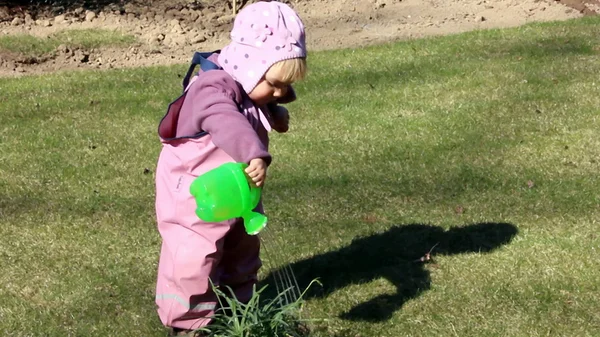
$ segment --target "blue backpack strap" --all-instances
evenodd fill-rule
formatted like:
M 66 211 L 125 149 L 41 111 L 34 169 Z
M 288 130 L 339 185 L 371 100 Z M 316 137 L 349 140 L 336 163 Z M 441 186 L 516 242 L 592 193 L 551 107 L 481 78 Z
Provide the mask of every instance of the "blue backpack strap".
M 202 71 L 207 71 L 211 70 L 222 69 L 217 65 L 207 59 L 214 53 L 220 52 L 219 50 L 212 52 L 195 52 L 193 56 L 191 64 L 188 70 L 186 75 L 183 80 L 183 90 L 185 90 L 189 84 L 190 79 L 194 73 L 195 67 L 199 65 Z

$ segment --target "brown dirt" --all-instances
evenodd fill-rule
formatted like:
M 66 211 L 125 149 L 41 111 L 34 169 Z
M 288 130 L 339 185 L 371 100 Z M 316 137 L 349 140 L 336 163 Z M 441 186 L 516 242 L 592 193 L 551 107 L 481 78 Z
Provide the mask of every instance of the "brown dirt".
M 220 48 L 228 42 L 228 34 L 234 17 L 231 8 L 231 0 L 207 0 L 202 2 L 191 0 L 157 0 L 149 5 L 130 4 L 112 5 L 92 11 L 81 8 L 70 10 L 60 14 L 28 8 L 0 7 L 0 34 L 29 34 L 44 37 L 61 30 L 93 28 L 114 29 L 136 36 L 141 43 L 125 49 L 107 48 L 92 50 L 70 49 L 62 45 L 51 53 L 39 58 L 24 58 L 18 54 L 0 53 L 0 76 L 14 76 L 63 70 L 96 68 L 101 69 L 162 64 L 187 63 L 195 50 L 207 51 Z M 307 27 L 307 41 L 309 49 L 316 50 L 362 46 L 396 40 L 457 33 L 470 30 L 517 26 L 530 22 L 563 20 L 600 13 L 600 0 L 346 0 L 297 0 L 288 2 L 299 12 Z

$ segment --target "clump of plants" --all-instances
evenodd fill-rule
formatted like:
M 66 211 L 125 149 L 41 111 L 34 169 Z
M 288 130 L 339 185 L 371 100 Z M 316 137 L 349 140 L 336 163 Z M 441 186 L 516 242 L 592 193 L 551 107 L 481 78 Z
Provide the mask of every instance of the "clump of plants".
M 203 336 L 216 337 L 310 337 L 310 331 L 306 323 L 309 320 L 301 318 L 302 307 L 304 302 L 303 297 L 310 286 L 319 281 L 314 280 L 298 298 L 290 303 L 286 299 L 286 295 L 292 290 L 288 288 L 271 299 L 264 298 L 266 286 L 258 290 L 254 289 L 252 298 L 246 303 L 239 301 L 232 290 L 227 287 L 225 291 L 213 286 L 218 297 L 220 308 L 213 317 L 213 322 L 207 327 L 197 330 Z

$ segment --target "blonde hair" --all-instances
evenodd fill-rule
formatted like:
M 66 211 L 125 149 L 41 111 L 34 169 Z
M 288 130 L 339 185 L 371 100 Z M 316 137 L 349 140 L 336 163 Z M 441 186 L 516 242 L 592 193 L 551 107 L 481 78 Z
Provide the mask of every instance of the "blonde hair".
M 279 74 L 279 78 L 282 82 L 287 83 L 292 83 L 305 78 L 307 71 L 306 58 L 294 58 L 280 61 L 272 65 L 269 71 L 274 70 Z

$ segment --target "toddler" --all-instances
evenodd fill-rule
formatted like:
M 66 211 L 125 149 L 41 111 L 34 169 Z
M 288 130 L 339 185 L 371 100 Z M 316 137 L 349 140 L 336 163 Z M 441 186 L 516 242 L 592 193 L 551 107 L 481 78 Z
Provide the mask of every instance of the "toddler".
M 171 328 L 174 335 L 184 335 L 209 323 L 217 304 L 216 297 L 211 288 L 211 281 L 217 286 L 230 286 L 239 300 L 246 301 L 250 299 L 261 263 L 259 257 L 259 237 L 246 234 L 241 218 L 217 223 L 202 222 L 195 214 L 196 203 L 189 191 L 190 184 L 198 176 L 227 162 L 244 162 L 249 164 L 245 174 L 258 186 L 263 186 L 271 156 L 268 151 L 268 133 L 272 128 L 279 132 L 288 131 L 289 112 L 279 104 L 291 102 L 296 98 L 291 83 L 304 77 L 306 70 L 306 52 L 304 26 L 297 13 L 285 4 L 274 2 L 256 2 L 247 6 L 237 15 L 231 34 L 231 42 L 221 51 L 206 55 L 202 65 L 209 64 L 212 70 L 200 71 L 188 84 L 185 80 L 186 93 L 170 105 L 167 113 L 160 123 L 158 130 L 162 145 L 156 172 L 156 213 L 162 244 L 157 277 L 156 302 L 162 324 Z M 262 203 L 256 209 L 262 213 Z

